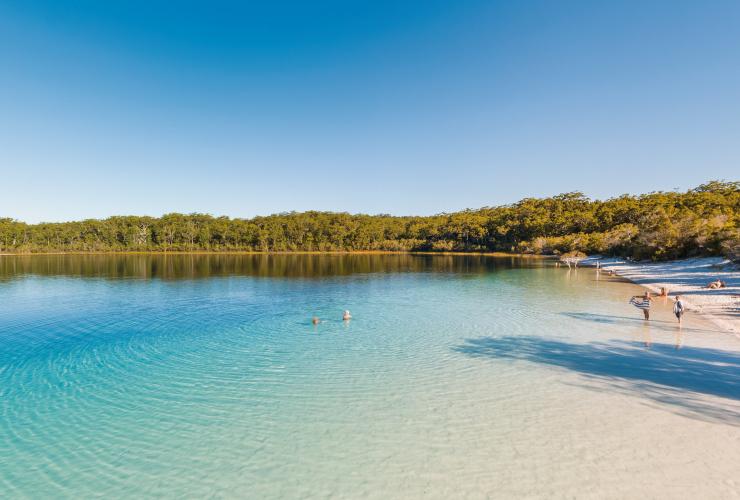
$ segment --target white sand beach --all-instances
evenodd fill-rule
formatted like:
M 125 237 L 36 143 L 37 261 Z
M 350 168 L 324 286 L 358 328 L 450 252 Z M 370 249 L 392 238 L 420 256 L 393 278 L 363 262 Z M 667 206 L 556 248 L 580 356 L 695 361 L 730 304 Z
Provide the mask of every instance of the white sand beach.
M 723 330 L 740 335 L 740 270 L 737 265 L 722 257 L 695 258 L 668 262 L 634 262 L 620 258 L 593 256 L 579 263 L 583 266 L 596 266 L 597 261 L 603 271 L 613 271 L 619 276 L 643 286 L 656 293 L 665 286 L 672 297 L 680 294 L 689 311 L 701 314 Z M 708 289 L 707 284 L 720 278 L 727 286 L 719 289 Z

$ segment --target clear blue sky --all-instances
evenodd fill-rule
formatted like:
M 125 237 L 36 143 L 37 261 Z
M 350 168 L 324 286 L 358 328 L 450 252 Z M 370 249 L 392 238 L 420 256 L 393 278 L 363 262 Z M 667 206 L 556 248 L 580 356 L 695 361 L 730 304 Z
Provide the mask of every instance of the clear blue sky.
M 0 215 L 33 222 L 67 220 L 123 214 L 160 215 L 167 212 L 202 212 L 240 217 L 308 209 L 374 213 L 425 214 L 513 202 L 521 198 L 578 190 L 595 197 L 692 187 L 712 178 L 739 179 L 740 165 L 740 1 L 624 1 L 300 1 L 228 2 L 6 0 L 0 4 Z

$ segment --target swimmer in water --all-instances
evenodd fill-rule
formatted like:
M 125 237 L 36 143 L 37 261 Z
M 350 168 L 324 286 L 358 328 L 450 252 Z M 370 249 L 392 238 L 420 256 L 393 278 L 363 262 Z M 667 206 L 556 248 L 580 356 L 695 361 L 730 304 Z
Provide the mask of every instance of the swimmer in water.
M 352 317 L 349 310 L 345 310 L 343 314 L 343 318 L 341 318 L 345 321 L 348 321 L 352 319 Z
M 312 319 L 312 324 L 314 325 L 318 325 L 320 323 L 320 319 L 319 318 L 314 316 Z

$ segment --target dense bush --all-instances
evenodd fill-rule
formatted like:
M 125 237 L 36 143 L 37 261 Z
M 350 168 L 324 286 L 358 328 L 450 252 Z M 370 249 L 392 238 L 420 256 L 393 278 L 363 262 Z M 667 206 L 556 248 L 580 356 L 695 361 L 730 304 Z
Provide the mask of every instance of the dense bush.
M 569 193 L 542 199 L 528 198 L 514 204 L 424 217 L 376 215 L 319 212 L 287 213 L 249 219 L 233 219 L 200 214 L 168 214 L 161 217 L 122 216 L 76 222 L 28 224 L 10 219 L 0 219 L 0 252 L 99 251 L 383 251 L 513 251 L 542 254 L 560 254 L 577 251 L 626 255 L 638 258 L 669 259 L 695 255 L 715 255 L 723 253 L 737 260 L 739 244 L 740 183 L 713 181 L 686 192 L 658 192 L 637 196 L 626 195 L 604 201 L 590 200 L 580 193 Z

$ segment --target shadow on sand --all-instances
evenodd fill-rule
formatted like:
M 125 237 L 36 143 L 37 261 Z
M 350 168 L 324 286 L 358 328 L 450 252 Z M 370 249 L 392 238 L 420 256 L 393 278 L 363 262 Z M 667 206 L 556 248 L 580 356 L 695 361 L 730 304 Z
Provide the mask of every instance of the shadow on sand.
M 651 349 L 641 348 L 639 344 L 623 341 L 600 343 L 578 344 L 529 336 L 519 337 L 509 336 L 500 338 L 486 337 L 466 340 L 464 344 L 453 348 L 457 352 L 476 358 L 511 359 L 543 364 L 573 371 L 584 376 L 584 386 L 597 390 L 604 390 L 604 383 L 611 389 L 623 393 L 642 397 L 680 414 L 703 420 L 740 426 L 740 353 L 705 348 L 687 347 L 677 350 L 666 344 L 653 344 Z M 708 396 L 726 398 L 721 401 Z

